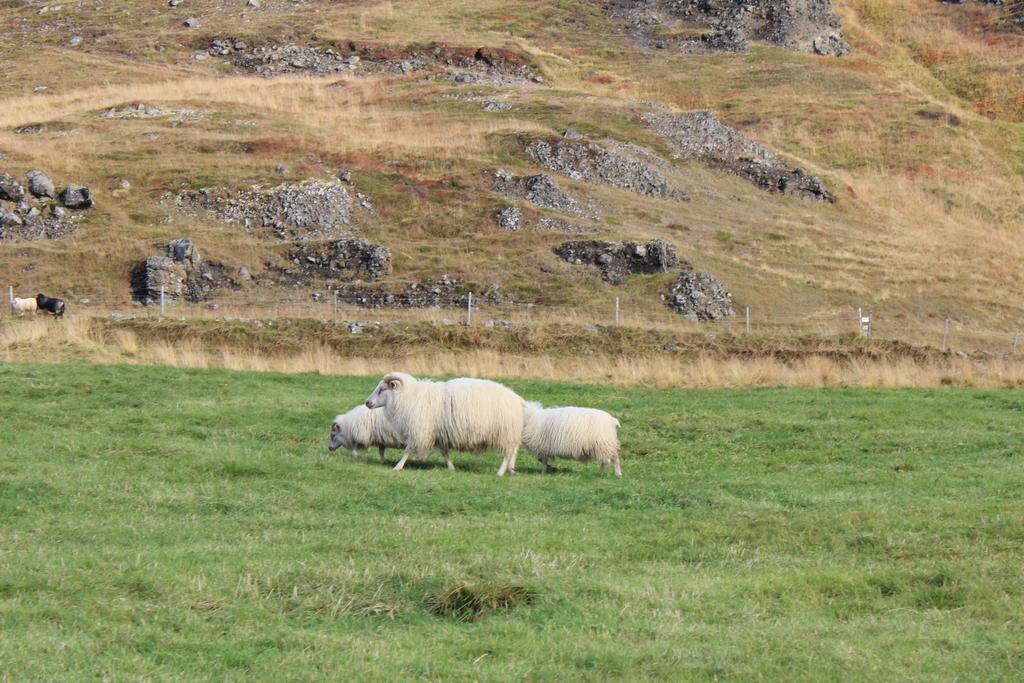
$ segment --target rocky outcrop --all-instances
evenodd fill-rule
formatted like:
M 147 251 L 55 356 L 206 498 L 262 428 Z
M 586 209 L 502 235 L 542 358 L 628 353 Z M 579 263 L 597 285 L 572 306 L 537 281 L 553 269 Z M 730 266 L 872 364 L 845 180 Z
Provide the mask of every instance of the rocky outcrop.
M 604 280 L 615 285 L 622 284 L 628 275 L 640 273 L 661 273 L 676 269 L 680 264 L 676 247 L 662 240 L 654 240 L 644 243 L 629 241 L 618 242 L 593 240 L 578 240 L 561 243 L 553 252 L 563 260 L 576 265 L 593 265 L 599 267 Z
M 531 70 L 527 56 L 510 50 L 494 48 L 469 48 L 435 44 L 394 46 L 346 41 L 335 44 L 277 44 L 251 45 L 244 39 L 217 37 L 197 56 L 222 58 L 239 70 L 268 77 L 282 74 L 297 73 L 326 74 L 371 74 L 380 73 L 401 74 L 450 71 L 449 75 L 454 81 L 459 76 L 465 76 L 462 82 L 504 83 L 539 79 Z
M 143 119 L 166 118 L 175 123 L 190 121 L 195 121 L 201 118 L 207 112 L 191 109 L 168 109 L 153 105 L 139 102 L 125 105 L 118 107 L 111 107 L 102 114 L 102 118 L 113 119 Z
M 607 5 L 612 14 L 628 23 L 631 33 L 639 40 L 663 49 L 670 46 L 670 40 L 656 37 L 661 26 L 675 22 L 709 28 L 709 32 L 697 37 L 679 39 L 674 43 L 688 52 L 697 49 L 736 51 L 745 50 L 749 40 L 763 41 L 793 50 L 818 54 L 840 56 L 850 52 L 850 46 L 843 38 L 841 20 L 833 10 L 831 0 L 608 0 Z
M 781 157 L 771 150 L 751 140 L 738 131 L 722 124 L 712 112 L 701 111 L 678 114 L 648 113 L 643 117 L 650 129 L 665 138 L 679 157 L 697 160 L 703 164 L 744 178 L 766 191 L 793 195 L 831 202 L 836 200 L 818 177 L 809 175 L 801 168 L 787 169 Z
M 237 288 L 237 284 L 224 274 L 224 270 L 219 264 L 207 262 L 190 239 L 178 238 L 167 243 L 164 247 L 165 255 L 150 256 L 132 271 L 132 297 L 144 305 L 159 305 L 162 288 L 165 303 L 170 304 L 178 301 L 199 302 L 211 297 L 215 289 L 223 287 Z
M 82 216 L 82 211 L 93 206 L 92 194 L 87 187 L 76 185 L 69 185 L 58 194 L 54 184 L 47 174 L 39 170 L 32 170 L 26 174 L 28 189 L 10 173 L 0 173 L 0 241 L 27 241 L 43 239 L 58 239 L 76 231 Z
M 482 288 L 474 287 L 460 279 L 450 278 L 445 274 L 440 279 L 406 284 L 400 289 L 354 285 L 343 285 L 337 289 L 339 301 L 369 308 L 416 308 L 465 307 L 472 292 L 474 304 L 478 302 L 499 305 L 513 302 L 505 296 L 498 285 L 494 283 Z
M 298 242 L 288 249 L 287 256 L 293 268 L 288 269 L 300 272 L 308 279 L 315 277 L 336 280 L 357 280 L 376 281 L 390 274 L 392 267 L 392 253 L 386 246 L 371 243 L 363 238 L 350 238 L 327 243 Z
M 494 217 L 498 225 L 502 230 L 515 231 L 519 230 L 522 226 L 523 222 L 523 218 L 522 213 L 518 207 L 510 206 L 498 211 Z
M 690 199 L 686 193 L 672 185 L 661 172 L 669 169 L 670 165 L 653 153 L 638 146 L 621 143 L 610 142 L 605 146 L 569 139 L 536 139 L 526 146 L 525 151 L 535 161 L 547 169 L 574 179 L 625 189 L 643 195 L 685 201 Z
M 170 200 L 183 209 L 197 209 L 213 213 L 225 222 L 241 225 L 246 231 L 286 240 L 301 240 L 345 237 L 350 231 L 349 226 L 352 221 L 352 198 L 346 188 L 338 181 L 309 180 L 296 183 L 286 183 L 270 188 L 255 186 L 247 190 L 229 191 L 210 189 L 184 191 L 176 195 L 165 195 L 165 200 Z
M 579 201 L 563 192 L 556 181 L 550 176 L 543 174 L 524 177 L 518 176 L 504 169 L 498 169 L 491 189 L 511 198 L 524 199 L 539 207 L 577 215 L 592 215 L 592 212 L 585 210 Z
M 688 319 L 702 322 L 718 320 L 733 315 L 732 297 L 720 281 L 708 273 L 685 270 L 670 286 L 666 299 L 668 306 L 673 310 Z

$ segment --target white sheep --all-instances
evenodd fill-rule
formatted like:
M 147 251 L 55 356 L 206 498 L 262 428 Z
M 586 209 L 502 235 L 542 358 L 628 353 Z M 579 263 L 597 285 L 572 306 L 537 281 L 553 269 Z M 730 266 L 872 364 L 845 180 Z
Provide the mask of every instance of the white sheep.
M 405 373 L 393 372 L 384 376 L 366 402 L 369 409 L 385 409 L 388 420 L 403 434 L 406 450 L 394 469 L 402 470 L 411 451 L 417 459 L 423 459 L 434 448 L 440 449 L 449 469 L 455 468 L 447 452 L 452 449 L 475 452 L 496 448 L 503 453 L 503 461 L 496 474 L 515 473 L 516 456 L 522 435 L 524 400 L 514 392 L 501 384 L 486 380 L 462 378 L 441 382 L 417 379 Z
M 403 448 L 405 444 L 401 434 L 389 422 L 384 411 L 372 411 L 364 405 L 360 405 L 345 413 L 338 415 L 332 423 L 328 447 L 331 452 L 343 448 L 350 451 L 354 458 L 361 449 L 374 446 L 378 448 L 381 462 L 383 462 L 386 448 Z
M 14 297 L 12 304 L 12 313 L 17 314 L 26 313 L 35 313 L 38 308 L 37 302 L 35 298 L 24 298 Z
M 602 471 L 608 463 L 613 463 L 615 476 L 621 476 L 619 452 L 620 448 L 617 432 L 620 422 L 607 412 L 596 409 L 576 407 L 546 408 L 535 402 L 528 402 L 524 410 L 524 425 L 522 445 L 536 455 L 543 464 L 546 472 L 554 469 L 549 462 L 550 458 L 556 457 L 586 461 L 593 459 L 600 461 Z

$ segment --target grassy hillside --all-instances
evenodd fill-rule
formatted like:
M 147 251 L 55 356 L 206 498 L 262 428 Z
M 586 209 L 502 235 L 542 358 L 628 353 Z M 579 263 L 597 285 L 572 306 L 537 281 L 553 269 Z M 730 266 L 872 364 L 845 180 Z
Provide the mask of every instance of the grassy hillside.
M 596 2 L 408 2 L 265 2 L 260 10 L 220 3 L 71 3 L 46 13 L 39 2 L 0 4 L 0 59 L 5 65 L 0 116 L 0 170 L 46 169 L 55 179 L 84 182 L 95 189 L 98 203 L 77 235 L 53 242 L 0 243 L 0 282 L 24 291 L 45 290 L 107 306 L 128 301 L 130 269 L 169 237 L 190 236 L 208 257 L 234 270 L 245 264 L 257 277 L 281 256 L 279 247 L 204 215 L 189 216 L 159 202 L 164 191 L 329 177 L 340 168 L 352 169 L 354 190 L 367 193 L 378 210 L 358 217 L 358 232 L 396 252 L 393 283 L 450 274 L 478 283 L 499 282 L 508 293 L 554 310 L 602 305 L 618 294 L 627 308 L 666 310 L 658 298 L 669 278 L 643 275 L 616 289 L 589 270 L 561 264 L 549 250 L 566 236 L 533 231 L 500 232 L 492 216 L 505 200 L 491 192 L 483 173 L 502 166 L 524 175 L 538 170 L 522 151 L 526 140 L 574 126 L 591 139 L 635 142 L 667 156 L 671 150 L 639 120 L 649 101 L 678 110 L 711 109 L 724 121 L 823 179 L 839 200 L 833 205 L 764 193 L 742 179 L 676 160 L 670 178 L 694 198 L 688 204 L 645 198 L 627 191 L 563 180 L 563 187 L 592 197 L 603 210 L 597 226 L 605 237 L 664 238 L 678 245 L 682 257 L 724 281 L 739 303 L 784 320 L 815 314 L 844 315 L 860 304 L 908 329 L 933 326 L 945 317 L 1009 331 L 1022 320 L 1024 154 L 1024 39 L 998 28 L 1000 8 L 944 5 L 927 0 L 849 0 L 835 3 L 854 53 L 837 60 L 756 43 L 748 54 L 691 55 L 638 48 Z M 340 45 L 352 40 L 401 54 L 417 45 L 506 48 L 529 61 L 544 83 L 462 84 L 421 74 L 264 78 L 243 74 L 218 57 L 196 61 L 194 53 L 224 35 L 256 44 Z M 200 112 L 195 118 L 107 119 L 102 112 L 137 102 Z M 257 284 L 223 296 L 263 302 L 296 294 Z M 509 111 L 485 112 L 478 102 L 444 95 L 468 92 L 509 102 Z M 16 134 L 15 127 L 44 123 L 40 134 Z M 188 15 L 201 20 L 198 29 L 182 25 Z
M 1021 395 L 1001 391 L 809 390 L 663 391 L 520 381 L 513 385 L 521 394 L 553 404 L 586 400 L 621 417 L 624 458 L 621 480 L 573 463 L 548 476 L 524 453 L 515 478 L 493 476 L 500 456 L 456 454 L 457 472 L 448 472 L 436 457 L 397 474 L 371 456 L 327 455 L 328 420 L 370 393 L 375 379 L 76 365 L 45 366 L 0 364 L 0 473 L 0 630 L 0 678 L 244 678 L 302 680 L 359 676 L 370 680 L 645 679 L 1016 679 L 1022 634 L 1015 624 L 1022 596 Z

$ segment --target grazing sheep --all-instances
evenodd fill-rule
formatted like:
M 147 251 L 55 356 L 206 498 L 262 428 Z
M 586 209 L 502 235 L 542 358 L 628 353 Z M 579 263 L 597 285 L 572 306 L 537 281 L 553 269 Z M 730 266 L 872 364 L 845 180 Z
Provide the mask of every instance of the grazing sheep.
M 57 317 L 62 317 L 65 311 L 65 302 L 58 298 L 51 298 L 39 293 L 36 298 L 37 306 L 39 310 L 47 311 Z
M 36 298 L 21 298 L 15 297 L 12 302 L 12 313 L 16 314 L 27 313 L 35 313 L 38 309 Z
M 364 405 L 360 405 L 336 417 L 332 423 L 328 449 L 333 452 L 339 448 L 349 449 L 354 458 L 359 450 L 374 446 L 378 448 L 381 462 L 383 462 L 386 448 L 403 448 L 405 443 L 401 435 L 388 421 L 385 411 L 372 411 Z
M 528 402 L 524 410 L 523 446 L 535 454 L 544 465 L 545 472 L 554 470 L 548 461 L 554 457 L 573 459 L 585 462 L 592 459 L 600 460 L 602 471 L 609 462 L 613 464 L 615 476 L 621 476 L 617 430 L 620 425 L 618 420 L 606 412 L 598 409 L 574 407 L 546 408 L 535 402 Z
M 517 451 L 521 441 L 524 400 L 505 386 L 488 380 L 461 378 L 443 382 L 420 380 L 402 372 L 393 372 L 384 376 L 366 402 L 369 409 L 383 408 L 392 424 L 403 434 L 406 450 L 395 469 L 402 470 L 411 451 L 417 459 L 422 459 L 434 448 L 440 449 L 449 469 L 455 468 L 448 454 L 450 449 L 480 452 L 489 448 L 502 451 L 503 461 L 497 473 L 500 477 L 507 472 L 514 474 Z

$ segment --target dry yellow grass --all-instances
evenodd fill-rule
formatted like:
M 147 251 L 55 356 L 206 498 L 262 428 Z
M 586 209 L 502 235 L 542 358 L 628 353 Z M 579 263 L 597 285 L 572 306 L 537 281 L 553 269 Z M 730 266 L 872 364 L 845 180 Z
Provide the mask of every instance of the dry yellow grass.
M 48 319 L 26 319 L 0 324 L 0 360 L 11 362 L 73 359 L 101 363 L 153 364 L 180 367 L 348 375 L 374 375 L 397 369 L 421 375 L 460 375 L 505 378 L 544 378 L 578 382 L 662 387 L 833 386 L 892 387 L 966 386 L 973 387 L 1024 387 L 1024 356 L 1007 356 L 984 361 L 955 357 L 934 361 L 915 361 L 910 359 L 839 361 L 815 355 L 789 361 L 776 358 L 722 358 L 704 354 L 692 359 L 648 355 L 616 356 L 601 354 L 568 358 L 547 355 L 505 354 L 484 350 L 456 352 L 432 351 L 390 358 L 383 349 L 379 357 L 343 356 L 323 344 L 314 344 L 298 353 L 276 355 L 244 347 L 207 345 L 187 338 L 175 341 L 143 340 L 130 330 L 103 328 L 83 317 L 61 322 Z
M 136 102 L 170 107 L 188 105 L 211 111 L 234 111 L 269 115 L 290 122 L 294 136 L 312 135 L 334 153 L 369 151 L 384 156 L 398 152 L 460 159 L 485 147 L 490 137 L 510 132 L 551 132 L 547 128 L 530 121 L 504 118 L 454 122 L 438 116 L 424 116 L 395 93 L 401 79 L 314 78 L 298 76 L 269 79 L 254 77 L 216 78 L 195 76 L 157 82 L 146 82 L 93 87 L 48 97 L 28 96 L 8 100 L 0 112 L 0 128 L 12 128 L 34 122 L 71 119 Z M 1 133 L 0 140 L 12 152 L 38 155 L 39 140 Z M 216 136 L 205 130 L 204 137 L 214 140 Z M 42 157 L 42 161 L 54 163 L 59 160 Z M 54 152 L 68 153 L 67 145 Z

